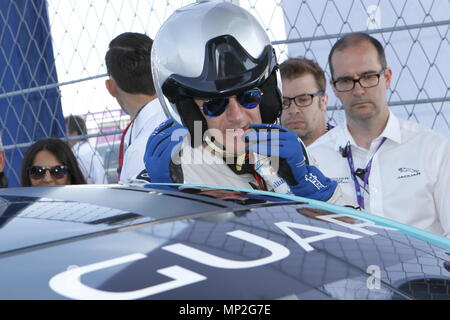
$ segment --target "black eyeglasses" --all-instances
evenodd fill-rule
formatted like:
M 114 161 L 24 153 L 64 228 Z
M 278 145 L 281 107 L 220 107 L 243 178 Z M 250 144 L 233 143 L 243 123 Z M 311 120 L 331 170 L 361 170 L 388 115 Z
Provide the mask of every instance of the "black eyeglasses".
M 282 105 L 282 109 L 288 109 L 293 101 L 297 107 L 306 107 L 310 106 L 313 102 L 313 98 L 316 96 L 322 96 L 324 93 L 324 91 L 319 91 L 313 94 L 301 94 L 291 98 L 289 97 L 284 97 L 283 95 Z
M 67 173 L 69 171 L 67 166 L 63 165 L 57 165 L 49 168 L 45 168 L 40 166 L 32 166 L 28 168 L 28 172 L 31 179 L 38 180 L 43 179 L 46 173 L 46 171 L 50 171 L 49 172 L 53 178 L 58 179 L 62 179 Z
M 261 101 L 263 93 L 260 89 L 255 88 L 237 94 L 236 97 L 237 100 L 241 106 L 247 109 L 252 109 L 258 106 Z M 229 103 L 229 98 L 219 98 L 215 99 L 205 100 L 202 105 L 204 114 L 209 117 L 215 117 L 219 116 L 224 113 Z
M 355 79 L 350 77 L 343 77 L 333 81 L 333 85 L 338 92 L 344 92 L 353 90 L 357 81 L 361 87 L 366 88 L 376 87 L 379 83 L 380 76 L 385 73 L 385 68 L 378 73 L 370 73 L 364 74 L 359 78 Z

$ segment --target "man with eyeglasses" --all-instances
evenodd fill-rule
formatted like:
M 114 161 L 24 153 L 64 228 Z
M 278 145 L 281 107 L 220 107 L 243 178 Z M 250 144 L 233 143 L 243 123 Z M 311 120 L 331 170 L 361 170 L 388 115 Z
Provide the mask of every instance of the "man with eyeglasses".
M 334 127 L 326 121 L 326 110 L 328 102 L 328 97 L 325 92 L 326 88 L 326 82 L 324 73 L 320 66 L 314 61 L 303 57 L 297 58 L 290 58 L 281 63 L 280 68 L 282 83 L 283 98 L 281 118 L 281 124 L 288 129 L 294 131 L 303 142 L 307 146 L 311 145 L 315 140 Z
M 335 128 L 317 140 L 308 150 L 320 169 L 328 176 L 337 181 L 346 195 L 353 198 L 363 210 L 429 231 L 446 236 L 450 236 L 450 202 L 448 198 L 450 187 L 450 140 L 416 123 L 399 119 L 389 110 L 386 93 L 391 85 L 393 71 L 387 65 L 384 50 L 379 41 L 364 33 L 353 33 L 344 36 L 335 43 L 328 57 L 332 79 L 330 80 L 334 92 L 344 107 L 346 118 L 346 124 Z
M 164 109 L 172 118 L 156 128 L 148 140 L 144 160 L 151 181 L 158 183 L 187 183 L 264 190 L 296 195 L 324 201 L 344 204 L 344 199 L 336 183 L 323 175 L 316 167 L 309 165 L 300 141 L 295 133 L 275 124 L 280 114 L 282 101 L 278 83 L 278 68 L 274 50 L 265 31 L 251 14 L 240 7 L 227 2 L 200 2 L 177 10 L 160 28 L 155 38 L 151 57 L 156 89 Z

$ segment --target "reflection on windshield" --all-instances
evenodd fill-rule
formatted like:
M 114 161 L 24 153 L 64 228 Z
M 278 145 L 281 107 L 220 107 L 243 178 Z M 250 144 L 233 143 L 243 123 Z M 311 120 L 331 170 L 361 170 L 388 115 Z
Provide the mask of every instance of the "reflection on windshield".
M 317 217 L 328 215 L 334 215 L 336 214 L 325 210 L 316 209 L 307 207 L 297 208 L 297 212 L 309 218 L 310 218 L 317 220 L 321 220 Z M 343 217 L 336 217 L 333 219 L 341 221 L 348 224 L 355 224 L 356 220 L 352 218 L 345 216 L 341 216 Z
M 227 201 L 231 201 L 243 205 L 247 205 L 261 203 L 276 200 L 280 201 L 280 199 L 255 195 L 239 191 L 231 190 L 227 190 L 207 188 L 181 188 L 178 190 L 186 193 L 200 195 L 210 197 L 219 200 Z
M 156 184 L 148 183 L 143 187 L 166 191 L 175 191 L 177 190 L 184 193 L 206 196 L 218 200 L 229 201 L 243 205 L 247 205 L 271 202 L 293 202 L 300 203 L 298 201 L 287 199 L 281 194 L 272 193 L 272 195 L 253 193 L 250 189 L 247 193 L 246 191 L 217 189 L 213 187 L 198 185 L 191 185 L 169 186 L 161 184 Z
M 215 198 L 219 200 L 237 200 L 246 201 L 250 199 L 247 197 L 243 197 L 241 193 L 237 191 L 227 190 L 208 190 L 204 191 L 201 191 L 197 193 L 199 194 Z

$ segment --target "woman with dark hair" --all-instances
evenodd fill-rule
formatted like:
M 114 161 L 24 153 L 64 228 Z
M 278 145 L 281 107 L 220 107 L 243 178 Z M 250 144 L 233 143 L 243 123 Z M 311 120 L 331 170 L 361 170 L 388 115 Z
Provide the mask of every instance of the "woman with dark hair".
M 36 186 L 48 186 L 78 184 L 86 184 L 86 181 L 78 165 L 76 158 L 68 145 L 62 140 L 54 138 L 47 138 L 38 141 L 29 147 L 25 154 L 22 162 L 21 177 L 21 184 L 23 187 Z

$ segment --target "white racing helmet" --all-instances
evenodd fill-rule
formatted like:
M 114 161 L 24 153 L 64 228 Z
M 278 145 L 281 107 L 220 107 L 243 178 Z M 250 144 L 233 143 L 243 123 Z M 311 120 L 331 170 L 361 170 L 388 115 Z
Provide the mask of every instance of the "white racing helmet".
M 243 91 L 257 87 L 263 91 L 260 110 L 263 123 L 275 123 L 280 114 L 282 101 L 280 80 L 275 52 L 265 31 L 255 18 L 246 10 L 228 2 L 211 2 L 205 1 L 189 5 L 176 10 L 163 24 L 156 35 L 153 43 L 151 55 L 153 77 L 157 93 L 166 114 L 181 123 L 193 134 L 193 122 L 200 119 L 203 123 L 202 131 L 206 130 L 206 123 L 199 109 L 194 103 L 192 98 L 217 98 L 231 96 Z

